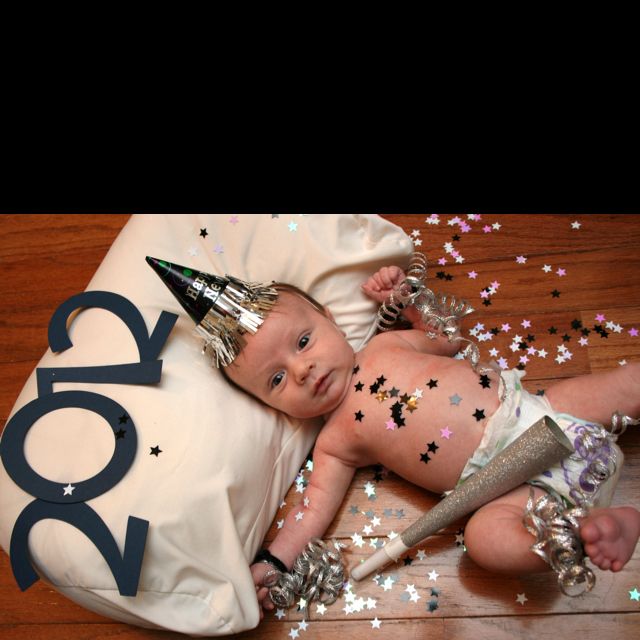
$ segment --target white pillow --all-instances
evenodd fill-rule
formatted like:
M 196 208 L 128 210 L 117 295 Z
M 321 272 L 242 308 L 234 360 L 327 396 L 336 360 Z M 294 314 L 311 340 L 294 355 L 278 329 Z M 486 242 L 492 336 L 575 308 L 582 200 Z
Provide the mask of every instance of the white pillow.
M 201 341 L 194 335 L 194 324 L 145 260 L 147 255 L 217 274 L 227 273 L 253 281 L 279 280 L 298 285 L 329 307 L 355 349 L 362 346 L 374 321 L 376 306 L 361 293 L 360 284 L 381 265 L 405 262 L 412 248 L 411 239 L 398 227 L 374 215 L 133 215 L 112 246 L 86 290 L 114 292 L 128 299 L 139 311 L 150 333 L 164 309 L 179 316 L 156 359 L 163 360 L 161 379 L 157 384 L 133 384 L 56 382 L 51 396 L 67 391 L 94 392 L 122 405 L 124 441 L 130 448 L 134 421 L 138 447 L 127 472 L 109 490 L 85 502 L 106 525 L 122 555 L 129 515 L 149 522 L 136 595 L 120 595 L 114 576 L 93 542 L 76 527 L 55 518 L 36 521 L 27 540 L 31 561 L 39 574 L 65 595 L 89 609 L 124 622 L 197 635 L 227 635 L 257 626 L 260 617 L 248 565 L 262 542 L 280 504 L 314 442 L 319 423 L 286 419 L 230 387 L 201 353 Z M 119 444 L 105 418 L 70 401 L 32 421 L 24 441 L 24 456 L 32 469 L 71 496 L 79 484 L 105 469 Z M 68 329 L 73 346 L 57 354 L 47 351 L 37 366 L 57 368 L 135 363 L 141 360 L 136 343 L 124 322 L 108 310 L 88 307 L 70 318 Z M 20 487 L 0 464 L 0 543 L 8 553 L 15 521 L 34 497 Z M 45 406 L 43 389 L 39 401 L 35 370 L 17 400 L 11 416 L 27 405 L 37 409 Z M 9 420 L 1 442 L 5 464 L 17 423 L 29 423 L 28 419 Z M 13 542 L 25 544 L 28 535 L 23 531 Z

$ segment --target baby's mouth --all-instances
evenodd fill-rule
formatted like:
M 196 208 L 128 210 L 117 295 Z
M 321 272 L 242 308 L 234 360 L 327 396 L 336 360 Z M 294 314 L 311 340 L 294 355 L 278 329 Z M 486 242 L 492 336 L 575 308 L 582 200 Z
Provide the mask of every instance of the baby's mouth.
M 330 374 L 328 373 L 318 378 L 314 384 L 314 396 L 318 395 L 320 392 L 326 388 L 327 380 Z

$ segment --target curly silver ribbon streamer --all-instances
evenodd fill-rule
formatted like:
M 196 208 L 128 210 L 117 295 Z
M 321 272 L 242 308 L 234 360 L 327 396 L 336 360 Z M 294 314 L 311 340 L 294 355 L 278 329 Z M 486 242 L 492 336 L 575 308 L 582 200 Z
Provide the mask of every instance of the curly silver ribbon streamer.
M 577 481 L 570 482 L 565 470 L 565 479 L 572 485 L 569 494 L 576 507 L 565 509 L 559 498 L 546 494 L 533 503 L 533 490 L 531 490 L 523 521 L 528 531 L 537 538 L 531 549 L 551 565 L 558 575 L 558 583 L 563 593 L 574 597 L 591 590 L 595 583 L 595 576 L 585 563 L 586 559 L 579 533 L 579 519 L 586 517 L 593 506 L 603 485 L 616 471 L 617 464 L 616 453 L 612 445 L 628 426 L 640 424 L 640 420 L 635 420 L 616 411 L 612 416 L 610 433 L 598 425 L 581 425 L 574 440 L 575 453 L 570 457 L 583 461 L 585 465 Z
M 275 569 L 267 573 L 265 577 L 265 586 L 270 587 L 269 594 L 276 607 L 288 608 L 292 606 L 297 598 L 302 598 L 306 604 L 303 611 L 305 617 L 309 606 L 315 599 L 328 606 L 337 600 L 345 580 L 343 561 L 339 543 L 335 543 L 332 548 L 321 540 L 316 538 L 309 542 L 304 550 L 296 559 L 290 573 L 282 573 Z
M 468 361 L 476 372 L 480 361 L 479 349 L 476 344 L 460 335 L 460 320 L 475 310 L 464 300 L 458 300 L 454 296 L 435 293 L 425 285 L 427 270 L 427 260 L 423 253 L 413 252 L 405 279 L 393 290 L 388 300 L 383 303 L 378 311 L 377 328 L 382 331 L 388 331 L 392 329 L 401 313 L 407 306 L 414 305 L 421 315 L 427 337 L 434 339 L 440 335 L 446 336 L 450 342 L 461 342 L 466 344 L 460 353 Z M 493 369 L 483 368 L 480 372 L 487 372 Z
M 630 416 L 624 415 L 617 411 L 612 415 L 611 426 L 611 432 L 616 438 L 623 434 L 626 430 L 628 426 L 635 426 L 640 425 L 640 420 L 636 419 L 632 419 Z
M 616 455 L 612 445 L 618 436 L 608 432 L 603 427 L 594 425 L 584 425 L 579 427 L 577 436 L 574 441 L 575 453 L 572 458 L 581 460 L 586 464 L 577 481 L 570 489 L 570 497 L 575 504 L 581 507 L 588 508 L 592 507 L 598 495 L 600 488 L 616 471 Z M 617 411 L 614 415 L 621 416 Z
M 534 493 L 531 487 L 524 520 L 524 524 L 528 531 L 537 538 L 531 550 L 545 560 L 558 575 L 558 584 L 564 595 L 575 596 L 592 589 L 595 583 L 595 575 L 585 564 L 585 555 L 579 535 L 579 519 L 588 516 L 588 509 L 580 507 L 564 509 L 557 499 L 548 494 L 542 496 L 534 503 Z

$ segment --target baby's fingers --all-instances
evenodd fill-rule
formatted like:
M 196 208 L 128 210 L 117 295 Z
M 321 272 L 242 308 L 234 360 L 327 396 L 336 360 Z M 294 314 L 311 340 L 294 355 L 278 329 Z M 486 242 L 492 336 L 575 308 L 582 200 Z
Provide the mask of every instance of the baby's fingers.
M 269 596 L 269 589 L 266 587 L 262 587 L 257 591 L 257 596 L 258 600 L 263 608 L 268 611 L 273 610 L 274 604 Z

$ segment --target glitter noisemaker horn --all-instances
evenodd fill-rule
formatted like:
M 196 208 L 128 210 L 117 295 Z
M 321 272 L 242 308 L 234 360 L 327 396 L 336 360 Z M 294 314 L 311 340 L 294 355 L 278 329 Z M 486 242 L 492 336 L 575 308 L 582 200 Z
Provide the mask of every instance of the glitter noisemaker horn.
M 573 452 L 573 446 L 557 424 L 545 415 L 498 454 L 483 468 L 471 476 L 432 509 L 362 563 L 351 570 L 351 577 L 358 580 L 398 559 L 405 552 L 426 538 L 485 504 L 541 473 Z
M 196 324 L 196 331 L 205 341 L 204 350 L 211 354 L 213 364 L 218 367 L 229 365 L 239 353 L 244 343 L 243 335 L 247 332 L 254 335 L 278 297 L 277 291 L 269 285 L 246 282 L 228 275 L 222 277 L 147 256 L 146 261 L 155 271 Z

